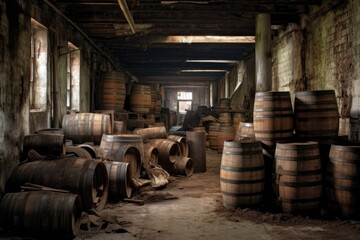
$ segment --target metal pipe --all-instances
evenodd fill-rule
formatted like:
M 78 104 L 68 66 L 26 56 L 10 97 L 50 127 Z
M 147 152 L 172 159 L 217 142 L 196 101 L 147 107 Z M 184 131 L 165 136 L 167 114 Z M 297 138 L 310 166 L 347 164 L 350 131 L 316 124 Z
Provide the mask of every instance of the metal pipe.
M 82 34 L 85 39 L 99 52 L 111 63 L 114 67 L 119 69 L 128 75 L 131 79 L 136 80 L 138 79 L 121 66 L 113 61 L 101 48 L 99 48 L 93 40 L 79 27 L 71 20 L 58 9 L 57 7 L 47 0 L 42 0 L 57 13 L 67 21 Z
M 119 5 L 129 25 L 131 30 L 135 35 L 136 32 L 135 28 L 135 24 L 134 22 L 131 14 L 127 5 L 126 0 L 118 0 Z

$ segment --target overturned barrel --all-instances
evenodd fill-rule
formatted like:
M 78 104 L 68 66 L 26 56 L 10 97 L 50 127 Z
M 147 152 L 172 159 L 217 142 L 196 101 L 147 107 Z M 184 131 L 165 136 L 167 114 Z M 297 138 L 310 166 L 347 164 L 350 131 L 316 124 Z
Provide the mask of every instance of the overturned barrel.
M 187 141 L 185 137 L 174 135 L 170 135 L 166 138 L 173 141 L 179 143 L 180 148 L 181 152 L 181 155 L 185 157 L 187 157 L 189 152 Z
M 66 139 L 70 139 L 76 144 L 81 144 L 87 142 L 92 142 L 96 145 L 100 144 L 101 140 L 103 134 L 112 134 L 112 128 L 110 116 L 105 114 L 91 113 L 78 113 L 76 114 L 68 114 L 63 117 L 62 126 Z
M 126 162 L 104 161 L 108 173 L 109 181 L 109 195 L 108 199 L 114 202 L 124 198 L 130 198 L 132 193 L 132 188 L 130 184 L 131 178 L 129 166 L 129 164 L 130 163 Z
M 18 234 L 22 234 L 38 238 L 49 239 L 53 238 L 60 239 L 71 239 L 75 237 L 79 231 L 80 227 L 80 222 L 82 211 L 81 201 L 79 195 L 68 193 L 63 193 L 44 191 L 33 191 L 29 192 L 25 192 L 7 193 L 2 199 L 0 203 L 0 224 L 1 228 Z
M 44 155 L 59 156 L 65 155 L 66 151 L 65 144 L 65 140 L 64 135 L 60 134 L 30 134 L 32 135 L 28 135 L 24 136 L 23 143 L 23 156 L 25 157 L 30 150 L 32 149 L 39 153 L 40 154 Z
M 100 210 L 105 206 L 108 194 L 108 178 L 106 168 L 102 162 L 95 160 L 91 160 L 73 157 L 69 157 L 52 161 L 36 161 L 23 164 L 15 168 L 7 182 L 7 191 L 12 192 L 20 191 L 20 187 L 26 183 L 30 183 L 37 184 L 54 188 L 68 190 L 72 193 L 81 195 L 83 209 L 86 210 L 93 208 Z
M 157 148 L 159 153 L 158 158 L 158 162 L 165 170 L 169 172 L 173 172 L 173 165 L 175 161 L 175 159 L 171 157 L 176 156 L 180 156 L 180 148 L 178 143 L 167 139 L 153 139 L 149 141 L 149 145 L 153 146 Z

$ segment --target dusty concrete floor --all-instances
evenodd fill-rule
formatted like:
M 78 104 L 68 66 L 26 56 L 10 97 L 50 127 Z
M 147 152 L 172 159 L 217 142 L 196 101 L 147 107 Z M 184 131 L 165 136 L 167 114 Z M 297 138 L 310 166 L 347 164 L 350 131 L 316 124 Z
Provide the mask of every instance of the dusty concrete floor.
M 270 213 L 247 209 L 230 210 L 223 208 L 220 191 L 219 174 L 221 155 L 207 149 L 207 173 L 195 173 L 189 178 L 184 177 L 172 178 L 172 182 L 164 189 L 155 193 L 162 195 L 169 194 L 179 197 L 178 199 L 153 202 L 148 202 L 141 206 L 133 203 L 127 203 L 109 204 L 102 213 L 111 218 L 110 223 L 95 230 L 83 231 L 77 236 L 77 240 L 85 239 L 100 240 L 123 239 L 159 240 L 164 239 L 180 240 L 187 239 L 291 239 L 360 239 L 360 221 L 342 221 L 335 219 L 327 220 L 287 215 L 279 213 Z
M 342 221 L 334 218 L 329 220 L 309 218 L 278 213 L 270 213 L 263 210 L 249 209 L 228 210 L 223 207 L 220 191 L 220 182 L 219 178 L 221 155 L 211 150 L 207 150 L 207 171 L 203 173 L 197 173 L 190 177 L 172 177 L 171 182 L 162 190 L 155 191 L 155 198 L 147 198 L 147 202 L 143 205 L 122 202 L 115 204 L 107 204 L 106 208 L 100 213 L 104 220 L 98 226 L 94 226 L 88 231 L 81 230 L 75 240 L 89 239 L 94 240 L 113 240 L 117 239 L 130 240 L 150 240 L 219 239 L 223 240 L 230 239 L 335 239 L 360 239 L 360 221 Z M 5 235 L 0 233 L 0 239 L 31 239 Z M 175 196 L 179 199 L 164 200 L 164 196 Z M 163 201 L 151 201 L 151 199 L 161 200 Z

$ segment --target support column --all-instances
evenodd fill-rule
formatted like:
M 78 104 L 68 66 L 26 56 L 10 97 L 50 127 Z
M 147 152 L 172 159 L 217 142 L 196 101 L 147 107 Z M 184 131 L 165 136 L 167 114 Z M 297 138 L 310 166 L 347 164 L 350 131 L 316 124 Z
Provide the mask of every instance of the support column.
M 230 78 L 229 80 L 230 75 L 228 71 L 225 73 L 225 75 L 224 88 L 225 88 L 224 90 L 225 98 L 229 98 L 229 82 Z
M 255 58 L 256 82 L 256 92 L 268 91 L 272 91 L 272 77 L 271 54 L 271 23 L 270 14 L 262 13 L 258 13 L 256 16 L 256 27 Z

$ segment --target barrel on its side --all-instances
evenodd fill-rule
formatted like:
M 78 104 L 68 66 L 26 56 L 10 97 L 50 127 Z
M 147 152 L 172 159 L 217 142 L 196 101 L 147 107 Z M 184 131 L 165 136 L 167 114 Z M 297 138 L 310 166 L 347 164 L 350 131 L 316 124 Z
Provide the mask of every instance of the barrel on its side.
M 262 150 L 260 141 L 247 142 L 235 141 L 225 141 L 224 147 L 221 160 L 220 175 L 220 185 L 222 196 L 224 206 L 228 208 L 235 208 L 259 205 L 263 202 L 264 188 L 264 181 L 265 175 L 264 162 L 262 154 Z
M 0 202 L 0 225 L 4 230 L 8 230 L 18 234 L 20 233 L 25 235 L 44 238 L 71 239 L 75 237 L 79 231 L 80 227 L 80 220 L 82 212 L 81 201 L 79 196 L 75 194 L 43 191 L 32 191 L 30 192 L 25 192 L 7 193 Z
M 360 211 L 360 205 L 359 207 L 360 198 L 360 146 L 342 145 L 338 145 L 332 144 L 331 147 L 329 156 L 328 173 L 326 181 L 326 191 L 330 209 L 333 213 L 346 218 L 351 217 L 359 217 Z
M 99 145 L 103 134 L 112 134 L 112 128 L 110 116 L 105 114 L 89 113 L 79 113 L 77 114 L 68 114 L 63 117 L 62 126 L 66 139 L 71 139 L 74 144 L 81 144 L 85 142 L 94 142 L 95 145 Z
M 30 134 L 32 135 L 28 135 L 24 136 L 23 143 L 23 155 L 26 156 L 28 152 L 32 149 L 33 149 L 40 154 L 45 155 L 60 156 L 65 155 L 66 151 L 65 146 L 65 139 L 64 135 L 60 134 Z
M 168 139 L 175 142 L 179 143 L 181 154 L 182 156 L 187 157 L 189 153 L 189 150 L 187 141 L 185 137 L 174 135 L 170 135 L 166 138 Z
M 174 174 L 177 175 L 183 175 L 188 177 L 192 175 L 194 169 L 193 160 L 190 158 L 183 156 L 177 156 L 173 158 L 175 158 L 174 169 Z
M 159 126 L 155 127 L 143 128 L 138 128 L 133 130 L 133 134 L 134 134 L 142 136 L 142 138 L 146 140 L 151 139 L 166 139 L 167 137 L 167 131 L 165 126 Z
M 114 201 L 114 202 L 124 198 L 130 198 L 132 193 L 132 188 L 130 184 L 131 178 L 130 174 L 129 163 L 127 162 L 104 161 L 108 173 L 109 181 L 109 200 Z
M 158 164 L 158 160 L 159 152 L 157 148 L 157 147 L 151 145 L 147 143 L 145 143 L 144 146 L 144 156 L 149 164 L 149 165 L 154 167 Z
M 76 146 L 66 146 L 66 153 L 68 154 L 72 154 L 74 156 L 86 159 L 93 159 L 92 155 L 86 150 L 80 147 Z
M 273 155 L 275 151 L 276 142 L 283 141 L 288 141 L 292 139 L 293 133 L 293 114 L 290 96 L 290 92 L 258 92 L 255 94 L 254 111 L 253 120 L 254 132 L 257 140 L 261 141 L 264 149 Z
M 102 162 L 95 160 L 91 160 L 73 157 L 69 157 L 52 161 L 35 161 L 20 165 L 13 171 L 7 182 L 7 192 L 15 192 L 20 191 L 20 187 L 28 183 L 37 184 L 54 188 L 68 190 L 72 193 L 80 195 L 82 203 L 83 209 L 86 210 L 93 208 L 100 210 L 105 206 L 108 194 L 108 178 L 106 168 Z
M 322 178 L 321 163 L 318 142 L 291 142 L 289 143 L 277 143 L 275 155 L 275 168 L 279 199 L 283 212 L 290 213 L 309 214 L 314 214 L 318 212 L 320 208 L 320 203 L 322 192 Z
M 155 147 L 159 150 L 158 162 L 165 170 L 171 173 L 173 171 L 175 159 L 171 158 L 174 156 L 180 156 L 180 148 L 178 143 L 167 139 L 153 139 L 149 141 L 150 145 Z
M 338 136 L 339 126 L 339 116 L 335 93 L 335 90 L 323 90 L 321 91 L 309 91 L 297 92 L 295 93 L 294 114 L 294 118 L 295 130 L 298 137 L 306 139 L 316 140 L 319 138 L 329 138 Z

